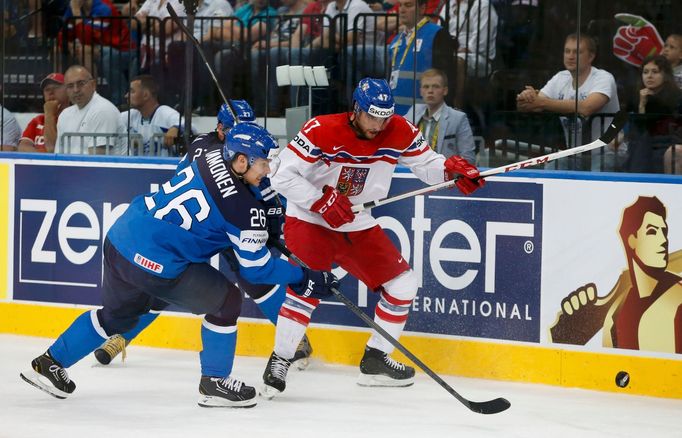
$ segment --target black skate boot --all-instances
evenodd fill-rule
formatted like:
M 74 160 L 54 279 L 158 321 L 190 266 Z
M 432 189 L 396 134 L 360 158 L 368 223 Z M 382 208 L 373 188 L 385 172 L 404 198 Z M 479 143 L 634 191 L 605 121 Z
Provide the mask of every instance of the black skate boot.
M 286 386 L 286 378 L 288 370 L 292 362 L 279 356 L 274 351 L 271 355 L 266 367 L 263 377 L 264 384 L 260 392 L 261 396 L 267 399 L 271 399 L 278 394 L 284 391 Z
M 366 346 L 364 355 L 360 364 L 360 375 L 357 383 L 361 386 L 378 386 L 403 387 L 412 385 L 414 382 L 415 369 L 397 361 L 388 356 L 388 354 L 380 350 Z
M 31 364 L 32 370 L 26 372 L 20 373 L 20 377 L 26 382 L 59 399 L 64 399 L 74 392 L 76 386 L 74 382 L 70 380 L 65 369 L 46 352 L 42 355 L 34 359 Z
M 309 359 L 311 355 L 313 350 L 308 338 L 307 339 L 307 335 L 304 335 L 299 344 L 296 351 L 291 363 L 295 365 L 297 369 L 302 370 L 306 369 L 309 365 Z
M 199 388 L 200 396 L 198 402 L 199 406 L 206 407 L 250 408 L 257 404 L 255 399 L 256 395 L 255 388 L 247 385 L 240 381 L 230 376 L 225 378 L 206 376 L 202 376 L 200 382 Z
M 99 363 L 103 365 L 107 365 L 120 353 L 122 353 L 122 361 L 125 361 L 126 357 L 126 347 L 128 342 L 124 337 L 119 334 L 116 334 L 107 339 L 99 348 L 94 351 L 94 354 Z

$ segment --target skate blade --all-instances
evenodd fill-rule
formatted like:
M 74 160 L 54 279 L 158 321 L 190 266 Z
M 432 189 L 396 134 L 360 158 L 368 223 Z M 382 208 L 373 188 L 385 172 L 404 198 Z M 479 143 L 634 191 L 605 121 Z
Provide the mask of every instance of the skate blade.
M 412 377 L 408 379 L 397 380 L 384 375 L 373 375 L 360 373 L 357 382 L 358 386 L 371 387 L 405 387 L 410 386 L 414 384 L 414 378 Z
M 292 363 L 299 371 L 302 371 L 308 368 L 310 364 L 310 360 L 309 357 L 304 357 Z
M 272 400 L 273 398 L 281 393 L 282 392 L 275 388 L 265 384 L 264 383 L 259 391 L 259 395 L 264 398 L 268 400 Z
M 56 388 L 50 383 L 46 383 L 42 381 L 43 376 L 42 376 L 33 370 L 28 371 L 20 373 L 20 377 L 26 382 L 31 385 L 52 396 L 58 399 L 66 399 L 70 394 L 60 390 Z
M 199 397 L 198 404 L 199 406 L 207 408 L 250 408 L 255 407 L 257 403 L 255 399 L 251 399 L 239 401 L 233 401 L 220 397 L 210 396 L 201 394 Z

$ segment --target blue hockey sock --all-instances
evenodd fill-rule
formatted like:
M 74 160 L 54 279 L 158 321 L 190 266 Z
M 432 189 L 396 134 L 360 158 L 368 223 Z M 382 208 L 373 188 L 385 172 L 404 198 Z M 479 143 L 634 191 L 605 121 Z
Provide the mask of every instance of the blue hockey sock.
M 138 322 L 134 328 L 127 332 L 122 335 L 128 343 L 132 341 L 136 336 L 150 325 L 159 315 L 159 313 L 151 313 L 151 312 L 141 316 Z
M 61 334 L 48 350 L 50 355 L 65 368 L 68 368 L 93 351 L 107 338 L 106 334 L 98 321 L 96 310 L 91 310 L 80 315 L 71 325 L 66 331 Z
M 231 326 L 223 327 L 210 323 L 204 319 L 201 330 L 202 342 L 203 348 L 200 353 L 201 371 L 203 376 L 222 377 L 228 377 L 232 371 L 236 342 L 237 326 Z
M 254 301 L 263 313 L 272 323 L 276 325 L 279 311 L 286 297 L 286 285 L 277 285 L 272 290 L 262 297 L 254 300 Z

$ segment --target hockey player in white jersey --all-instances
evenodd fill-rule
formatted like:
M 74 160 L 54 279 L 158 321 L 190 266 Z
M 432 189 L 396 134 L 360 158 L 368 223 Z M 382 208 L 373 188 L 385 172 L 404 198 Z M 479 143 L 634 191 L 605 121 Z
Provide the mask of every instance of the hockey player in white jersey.
M 380 293 L 380 300 L 375 309 L 375 322 L 395 338 L 400 336 L 407 320 L 410 306 L 418 290 L 419 278 L 367 209 L 355 216 L 350 206 L 387 197 L 396 164 L 405 165 L 426 184 L 436 184 L 458 176 L 457 186 L 462 193 L 469 194 L 485 184 L 475 166 L 458 156 L 446 158 L 432 150 L 416 127 L 394 112 L 394 103 L 390 88 L 384 79 L 362 79 L 353 94 L 353 108 L 352 112 L 320 116 L 309 120 L 297 135 L 279 155 L 280 165 L 272 180 L 273 188 L 287 199 L 285 239 L 290 250 L 313 269 L 330 270 L 335 263 L 366 284 L 370 290 Z M 297 346 L 320 300 L 298 297 L 289 289 L 278 318 L 275 347 L 264 373 L 264 385 L 260 393 L 269 398 L 284 390 L 287 372 Z M 391 358 L 393 346 L 375 331 L 367 343 L 360 365 L 359 384 L 365 386 L 407 386 L 413 383 L 414 369 Z

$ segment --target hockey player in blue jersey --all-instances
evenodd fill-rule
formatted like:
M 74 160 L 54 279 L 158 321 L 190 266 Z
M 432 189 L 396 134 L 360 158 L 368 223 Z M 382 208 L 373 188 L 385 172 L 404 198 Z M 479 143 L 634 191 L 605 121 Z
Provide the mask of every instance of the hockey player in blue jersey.
M 338 287 L 338 280 L 329 272 L 302 269 L 272 256 L 265 244 L 268 238 L 264 206 L 254 196 L 248 185 L 257 186 L 269 171 L 268 151 L 278 146 L 264 128 L 248 123 L 238 123 L 228 134 L 223 150 L 208 151 L 163 184 L 158 192 L 136 197 L 110 229 L 104 243 L 104 264 L 101 309 L 83 312 L 46 352 L 32 361 L 30 370 L 20 374 L 26 382 L 58 398 L 65 398 L 75 391 L 75 383 L 69 379 L 66 369 L 90 353 L 109 336 L 127 332 L 135 326 L 140 316 L 146 314 L 155 299 L 177 305 L 196 314 L 205 314 L 201 330 L 203 348 L 200 354 L 201 371 L 199 405 L 206 407 L 250 407 L 255 405 L 256 390 L 231 375 L 236 341 L 237 319 L 241 309 L 241 293 L 230 281 L 208 263 L 210 258 L 228 248 L 233 248 L 241 276 L 253 284 L 287 284 L 303 296 L 329 297 L 332 287 Z
M 218 123 L 215 130 L 206 134 L 202 134 L 193 141 L 177 167 L 176 172 L 180 171 L 191 164 L 194 160 L 210 151 L 222 149 L 225 139 L 225 134 L 236 124 L 227 104 L 223 104 L 218 113 Z M 167 307 L 168 303 L 156 299 L 151 307 L 150 312 L 140 317 L 136 326 L 128 332 L 115 335 L 106 340 L 94 353 L 98 361 L 105 365 L 110 363 L 117 354 L 122 353 L 125 360 L 125 348 L 132 340 L 155 320 L 161 311 Z M 255 301 L 261 311 L 273 324 L 277 323 L 278 312 L 285 299 L 286 293 L 286 285 L 276 285 L 266 284 L 256 285 L 247 281 L 236 272 L 236 278 L 239 288 Z M 263 178 L 258 188 L 251 186 L 255 196 L 262 201 L 266 208 L 267 224 L 270 239 L 279 239 L 284 219 L 283 208 L 274 190 L 270 186 L 268 178 Z M 307 337 L 304 337 L 299 344 L 292 362 L 297 368 L 302 369 L 306 368 L 308 364 L 308 359 L 312 352 L 312 347 Z M 245 100 L 230 100 L 231 105 L 238 118 L 242 122 L 250 122 L 254 120 L 253 110 Z M 233 250 L 229 249 L 223 253 L 234 270 L 237 264 L 234 260 Z

